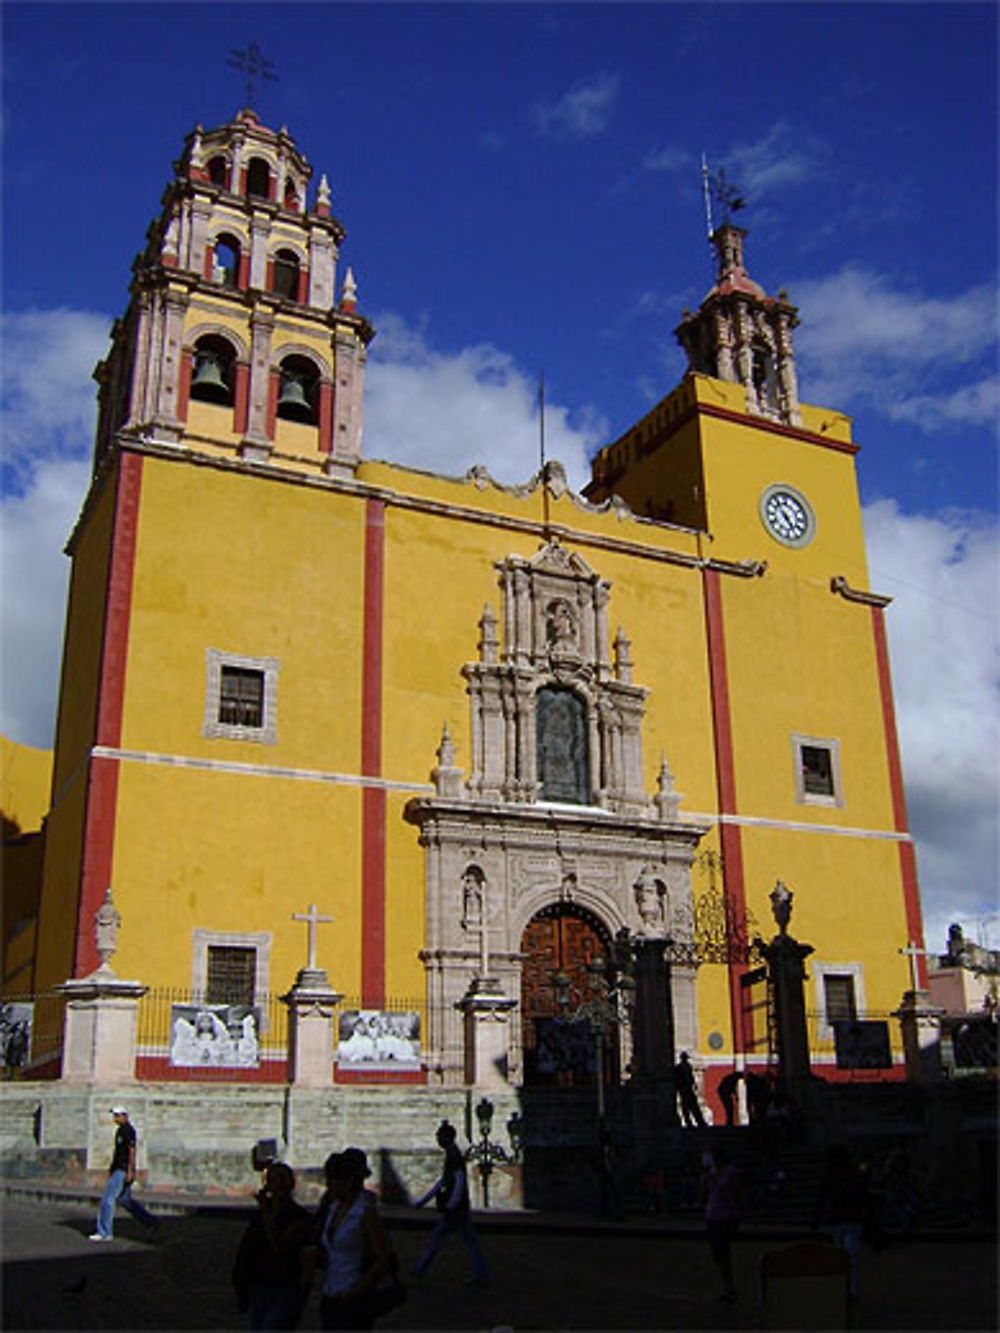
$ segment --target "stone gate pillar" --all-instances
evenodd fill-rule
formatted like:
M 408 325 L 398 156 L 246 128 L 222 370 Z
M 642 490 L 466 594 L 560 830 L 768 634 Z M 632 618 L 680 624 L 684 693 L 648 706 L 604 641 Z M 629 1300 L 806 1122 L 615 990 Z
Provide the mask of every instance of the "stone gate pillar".
M 769 943 L 760 947 L 767 963 L 774 1000 L 779 1079 L 785 1090 L 791 1093 L 807 1084 L 810 1076 L 810 1058 L 804 996 L 805 960 L 813 951 L 813 946 L 800 943 L 787 933 L 791 910 L 792 892 L 779 879 L 770 897 L 779 932 Z

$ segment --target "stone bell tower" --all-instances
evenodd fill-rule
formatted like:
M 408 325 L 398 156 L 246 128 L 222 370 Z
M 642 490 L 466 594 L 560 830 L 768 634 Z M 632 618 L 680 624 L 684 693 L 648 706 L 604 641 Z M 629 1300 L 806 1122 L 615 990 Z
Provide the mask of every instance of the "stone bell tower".
M 769 297 L 744 268 L 743 245 L 747 232 L 727 221 L 713 232 L 711 240 L 717 254 L 717 281 L 694 314 L 685 309 L 675 334 L 688 356 L 689 369 L 744 386 L 748 413 L 793 426 L 801 425 L 792 333 L 798 322 L 797 311 L 782 288 L 777 298 Z
M 113 328 L 111 353 L 97 369 L 100 407 L 95 456 L 96 471 L 119 432 L 138 436 L 151 444 L 178 445 L 188 438 L 200 449 L 220 449 L 238 458 L 337 475 L 351 474 L 361 457 L 364 368 L 372 328 L 358 312 L 356 284 L 349 268 L 337 293 L 337 261 L 345 230 L 332 213 L 330 188 L 324 175 L 309 206 L 311 167 L 284 127 L 276 132 L 264 126 L 252 110 L 241 110 L 230 124 L 208 131 L 198 127 L 188 136 L 162 200 L 162 210 L 148 230 L 146 249 L 135 258 L 129 308 Z

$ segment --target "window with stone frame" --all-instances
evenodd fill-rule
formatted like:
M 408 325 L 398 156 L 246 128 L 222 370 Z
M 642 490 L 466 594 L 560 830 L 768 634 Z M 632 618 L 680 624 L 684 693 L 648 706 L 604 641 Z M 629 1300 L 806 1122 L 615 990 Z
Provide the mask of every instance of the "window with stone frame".
M 544 686 L 538 690 L 536 696 L 536 729 L 538 796 L 542 801 L 589 804 L 591 800 L 589 753 L 589 734 L 586 702 L 570 688 Z
M 278 660 L 273 658 L 256 658 L 226 653 L 216 649 L 206 649 L 207 679 L 202 734 L 206 736 L 255 741 L 272 744 L 276 742 Z
M 206 975 L 204 1001 L 209 1004 L 224 1004 L 253 1005 L 255 1001 L 257 961 L 257 951 L 253 946 L 209 945 L 207 949 Z
M 793 734 L 792 740 L 795 769 L 795 782 L 796 798 L 799 803 L 838 806 L 843 805 L 843 798 L 839 759 L 839 743 L 833 739 L 825 739 Z

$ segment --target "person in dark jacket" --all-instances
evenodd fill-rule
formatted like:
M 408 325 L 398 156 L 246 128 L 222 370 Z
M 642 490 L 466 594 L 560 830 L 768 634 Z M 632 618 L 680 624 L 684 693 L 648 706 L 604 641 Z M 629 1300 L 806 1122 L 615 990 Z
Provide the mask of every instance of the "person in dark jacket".
M 437 1253 L 451 1236 L 460 1235 L 470 1252 L 473 1265 L 473 1283 L 485 1287 L 488 1283 L 488 1273 L 484 1257 L 470 1219 L 470 1207 L 465 1159 L 457 1146 L 455 1129 L 449 1122 L 443 1121 L 437 1130 L 436 1141 L 444 1152 L 444 1164 L 442 1174 L 431 1188 L 414 1205 L 420 1208 L 433 1197 L 440 1215 L 424 1254 L 413 1268 L 411 1276 L 416 1283 L 421 1280 Z
M 858 1258 L 863 1229 L 869 1209 L 869 1200 L 866 1179 L 854 1164 L 849 1150 L 845 1144 L 836 1144 L 831 1147 L 814 1217 L 814 1229 L 823 1221 L 830 1226 L 832 1243 L 845 1250 L 849 1258 L 849 1287 L 851 1299 L 856 1301 L 859 1297 Z
M 242 1238 L 233 1271 L 233 1280 L 239 1308 L 247 1314 L 247 1328 L 251 1330 L 295 1329 L 306 1296 L 301 1269 L 301 1253 L 310 1235 L 311 1221 L 309 1213 L 294 1200 L 295 1176 L 290 1167 L 280 1162 L 272 1162 L 265 1170 L 263 1187 L 256 1195 L 257 1212 Z

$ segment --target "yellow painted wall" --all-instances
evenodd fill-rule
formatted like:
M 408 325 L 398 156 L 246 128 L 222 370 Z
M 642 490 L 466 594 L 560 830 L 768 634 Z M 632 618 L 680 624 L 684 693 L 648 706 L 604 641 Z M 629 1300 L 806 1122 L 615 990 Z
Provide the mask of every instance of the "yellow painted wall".
M 48 809 L 53 759 L 52 750 L 18 744 L 0 734 L 0 807 L 7 831 L 23 833 L 38 830 Z

